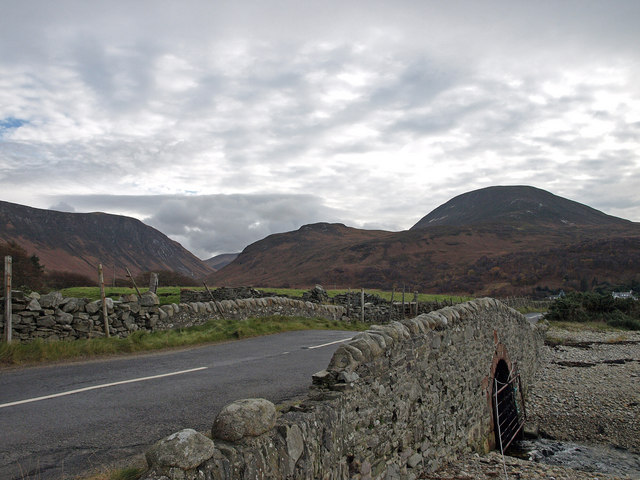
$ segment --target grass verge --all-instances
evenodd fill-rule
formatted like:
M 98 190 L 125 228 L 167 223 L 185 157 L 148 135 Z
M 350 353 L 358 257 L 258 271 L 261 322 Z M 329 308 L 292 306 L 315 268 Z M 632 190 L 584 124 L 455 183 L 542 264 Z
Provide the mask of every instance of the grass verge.
M 215 320 L 199 326 L 156 332 L 138 331 L 125 338 L 101 338 L 77 340 L 66 340 L 47 342 L 38 339 L 28 343 L 0 343 L 0 366 L 5 367 L 10 366 L 86 358 L 101 356 L 132 353 L 205 344 L 291 331 L 318 329 L 325 329 L 359 331 L 366 330 L 370 325 L 357 322 L 349 323 L 318 318 L 271 316 L 241 320 Z

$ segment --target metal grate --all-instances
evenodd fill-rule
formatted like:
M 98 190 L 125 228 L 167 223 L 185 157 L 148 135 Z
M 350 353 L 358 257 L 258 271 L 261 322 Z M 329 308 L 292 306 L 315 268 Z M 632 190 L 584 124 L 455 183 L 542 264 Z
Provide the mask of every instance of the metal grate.
M 520 375 L 518 373 L 510 378 L 505 384 L 494 378 L 494 399 L 496 426 L 498 433 L 499 444 L 502 455 L 517 437 L 524 425 L 526 418 L 526 412 L 524 408 L 524 400 L 522 391 Z

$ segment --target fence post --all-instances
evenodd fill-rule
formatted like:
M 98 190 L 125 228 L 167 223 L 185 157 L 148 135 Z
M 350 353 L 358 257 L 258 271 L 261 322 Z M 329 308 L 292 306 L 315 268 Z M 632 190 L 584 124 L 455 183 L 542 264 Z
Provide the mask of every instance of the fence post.
M 131 273 L 128 268 L 127 266 L 126 268 L 127 276 L 130 278 L 134 288 L 139 298 L 141 297 L 141 294 L 133 277 Z
M 415 316 L 417 316 L 419 315 L 418 306 L 418 292 L 416 291 L 414 291 L 414 295 L 415 311 Z
M 364 288 L 361 288 L 361 322 L 364 323 L 365 321 L 365 308 L 364 301 L 365 297 Z
M 99 278 L 99 282 L 101 295 L 103 316 L 104 324 L 104 332 L 106 337 L 110 337 L 109 327 L 108 316 L 105 291 L 104 282 L 103 267 L 100 263 L 98 267 Z
M 158 285 L 159 283 L 158 278 L 158 274 L 156 273 L 151 272 L 150 274 L 150 278 L 149 291 L 155 294 L 157 294 Z
M 11 296 L 12 284 L 12 256 L 5 256 L 4 270 L 5 302 L 5 307 L 4 311 L 5 315 L 5 338 L 7 343 L 11 343 L 12 339 L 12 300 Z
M 403 319 L 406 318 L 405 311 L 405 284 L 403 284 L 402 297 L 402 317 Z
M 392 312 L 394 309 L 394 303 L 395 287 L 395 283 L 392 287 L 392 291 L 390 303 L 389 313 L 388 317 L 388 321 L 390 324 L 392 317 Z

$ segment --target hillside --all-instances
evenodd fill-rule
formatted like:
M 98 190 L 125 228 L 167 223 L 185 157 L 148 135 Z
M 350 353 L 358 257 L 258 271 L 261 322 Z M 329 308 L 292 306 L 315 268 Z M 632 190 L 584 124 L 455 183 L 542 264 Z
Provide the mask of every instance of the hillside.
M 329 287 L 371 287 L 390 288 L 394 283 L 423 291 L 503 295 L 529 293 L 534 289 L 578 288 L 602 282 L 628 281 L 638 276 L 640 269 L 640 224 L 610 216 L 586 206 L 531 187 L 492 187 L 456 197 L 433 211 L 408 231 L 398 232 L 371 231 L 324 223 L 305 226 L 296 231 L 272 235 L 247 247 L 234 262 L 209 277 L 208 281 L 216 285 L 308 286 L 319 283 Z
M 528 186 L 495 186 L 465 193 L 455 197 L 437 208 L 417 222 L 411 229 L 421 229 L 436 226 L 466 226 L 487 223 L 510 224 L 521 223 L 530 225 L 585 226 L 628 225 L 632 222 L 611 216 L 580 203 L 557 196 L 544 190 Z
M 133 275 L 143 271 L 172 270 L 200 279 L 214 271 L 179 244 L 153 228 L 133 218 L 102 213 L 68 213 L 34 208 L 0 201 L 0 242 L 14 241 L 25 249 L 28 253 L 37 255 L 47 271 L 53 270 L 75 272 L 94 278 L 97 273 L 97 264 L 102 263 L 109 275 L 113 275 L 114 267 L 116 276 L 122 278 L 126 276 L 125 267 L 129 268 Z
M 220 254 L 203 261 L 210 267 L 215 270 L 219 270 L 226 266 L 238 257 L 239 253 L 228 253 L 224 254 Z

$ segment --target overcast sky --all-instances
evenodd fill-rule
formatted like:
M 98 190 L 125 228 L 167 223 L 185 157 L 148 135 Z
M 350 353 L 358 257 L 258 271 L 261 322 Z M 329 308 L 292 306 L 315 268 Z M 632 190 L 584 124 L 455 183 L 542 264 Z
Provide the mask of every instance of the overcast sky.
M 271 233 L 287 231 L 318 221 L 341 222 L 353 227 L 403 230 L 455 195 L 491 185 L 532 185 L 618 216 L 640 222 L 640 0 L 476 1 L 302 1 L 146 1 L 4 1 L 0 14 L 0 200 L 36 207 L 79 212 L 101 211 L 137 217 L 178 241 L 202 259 L 224 252 L 236 252 Z

